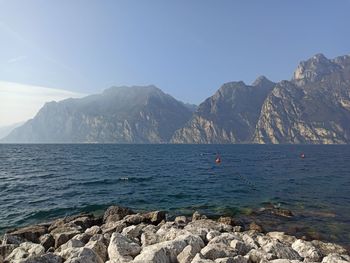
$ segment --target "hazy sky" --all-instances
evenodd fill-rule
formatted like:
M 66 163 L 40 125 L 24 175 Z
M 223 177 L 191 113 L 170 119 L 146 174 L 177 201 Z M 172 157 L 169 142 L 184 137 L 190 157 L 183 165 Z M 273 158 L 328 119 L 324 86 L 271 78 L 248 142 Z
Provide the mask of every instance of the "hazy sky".
M 113 85 L 154 84 L 171 95 L 186 102 L 198 103 L 215 92 L 224 81 L 241 80 L 251 84 L 258 75 L 263 74 L 275 81 L 290 78 L 299 61 L 321 52 L 329 58 L 350 53 L 350 0 L 258 0 L 254 1 L 244 0 L 173 0 L 102 0 L 0 0 L 0 81 L 11 82 L 69 90 L 78 93 L 96 93 Z

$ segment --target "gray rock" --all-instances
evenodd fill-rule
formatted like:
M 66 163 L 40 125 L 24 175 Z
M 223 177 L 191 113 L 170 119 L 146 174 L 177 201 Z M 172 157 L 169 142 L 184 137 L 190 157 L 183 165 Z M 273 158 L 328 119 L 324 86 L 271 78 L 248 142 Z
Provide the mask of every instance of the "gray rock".
M 239 255 L 235 257 L 220 258 L 215 260 L 215 263 L 248 263 L 248 260 L 242 256 L 240 255 Z
M 292 248 L 283 244 L 276 240 L 273 240 L 265 244 L 262 244 L 261 247 L 266 253 L 270 253 L 273 254 L 279 259 L 297 260 L 301 261 L 302 259 L 300 255 Z
M 138 224 L 140 225 L 134 225 L 127 227 L 123 229 L 122 234 L 130 239 L 135 240 L 140 240 L 143 229 L 146 225 L 142 224 Z
M 195 211 L 192 216 L 192 221 L 194 221 L 202 219 L 206 219 L 208 218 L 204 215 L 202 215 L 197 211 Z
M 215 261 L 208 259 L 207 259 L 202 255 L 199 253 L 197 253 L 195 257 L 193 259 L 191 263 L 215 263 Z
M 166 212 L 164 211 L 154 211 L 147 213 L 143 215 L 146 223 L 150 223 L 156 225 L 160 223 L 161 223 L 161 221 L 166 219 Z
M 321 261 L 322 257 L 322 255 L 320 251 L 316 249 L 316 247 L 310 242 L 298 239 L 292 244 L 292 248 L 296 251 L 297 251 L 299 255 L 305 258 L 310 261 L 319 262 Z
M 259 263 L 265 261 L 269 261 L 277 258 L 276 257 L 274 254 L 265 252 L 264 250 L 260 249 L 253 249 L 249 251 L 245 257 L 249 260 L 249 262 L 255 263 Z
M 107 247 L 103 241 L 104 241 L 103 238 L 98 239 L 96 238 L 98 240 L 90 240 L 85 246 L 85 247 L 90 249 L 94 251 L 103 261 L 104 263 L 107 259 L 108 257 Z
M 85 247 L 82 247 L 78 248 L 72 248 L 71 251 L 70 257 L 67 258 L 66 261 L 63 262 L 68 263 L 103 263 L 104 261 L 91 249 Z
M 125 216 L 124 221 L 129 225 L 137 225 L 145 221 L 146 221 L 145 217 L 142 215 L 138 213 L 136 214 L 134 214 Z
M 92 236 L 86 233 L 80 233 L 82 234 L 78 234 L 73 237 L 72 238 L 72 239 L 81 241 L 81 242 L 85 244 L 89 241 Z
M 61 245 L 65 243 L 76 235 L 81 233 L 82 232 L 82 228 L 78 226 L 71 226 L 63 225 L 63 226 L 55 228 L 50 234 L 54 237 L 55 241 L 55 248 L 57 248 Z
M 110 206 L 105 212 L 103 218 L 103 222 L 106 223 L 111 222 L 115 222 L 121 220 L 125 217 L 125 216 L 130 215 L 135 213 L 130 209 L 125 207 L 117 206 Z
M 22 243 L 26 241 L 24 238 L 14 235 L 13 235 L 6 233 L 3 238 L 2 243 L 2 245 L 12 244 L 16 245 L 20 245 Z
M 102 234 L 102 231 L 100 227 L 96 225 L 95 226 L 91 226 L 93 227 L 88 228 L 85 230 L 85 234 L 90 235 L 88 236 L 92 236 L 96 234 Z
M 328 243 L 317 240 L 313 240 L 312 242 L 311 240 L 312 245 L 319 251 L 320 251 L 323 256 L 326 256 L 332 253 L 339 254 L 347 254 L 347 250 L 341 246 L 333 243 Z
M 201 254 L 207 259 L 215 260 L 215 259 L 227 257 L 233 257 L 237 255 L 237 254 L 236 250 L 229 246 L 222 243 L 212 243 L 214 244 L 209 244 L 201 250 Z
M 102 225 L 101 228 L 103 234 L 107 234 L 105 233 L 112 234 L 113 232 L 117 232 L 121 233 L 124 228 L 127 227 L 127 223 L 125 221 L 121 220 L 119 221 L 115 221 L 117 222 L 111 221 L 107 222 L 107 223 Z
M 6 260 L 11 262 L 14 263 L 20 262 L 24 260 L 33 257 L 42 255 L 45 253 L 45 249 L 42 245 L 29 242 L 25 242 L 18 245 L 20 246 L 16 248 L 7 256 Z
M 54 247 L 55 243 L 55 241 L 52 235 L 50 234 L 45 234 L 39 238 L 40 244 L 46 249 L 44 250 L 48 250 L 50 247 Z
M 287 235 L 283 232 L 271 232 L 267 233 L 267 236 L 273 239 L 280 241 L 280 242 L 290 246 L 296 241 L 296 237 L 288 235 Z
M 250 247 L 249 247 L 243 242 L 239 240 L 235 239 L 230 242 L 230 246 L 236 250 L 238 255 L 244 255 L 248 253 L 250 249 Z
M 0 262 L 6 258 L 17 246 L 18 248 L 18 245 L 12 244 L 8 244 L 4 245 L 0 245 L 0 260 L 1 258 Z
M 209 231 L 207 235 L 206 234 L 206 238 L 209 242 L 210 241 L 214 238 L 221 235 L 221 232 L 213 230 L 214 231 Z
M 115 232 L 114 234 L 113 232 L 108 249 L 108 253 L 109 257 L 111 260 L 120 258 L 124 258 L 131 259 L 140 253 L 141 249 L 141 247 L 136 243 L 119 233 Z
M 230 242 L 233 240 L 240 240 L 242 239 L 238 236 L 232 233 L 222 233 L 222 234 L 218 236 L 213 238 L 213 239 L 209 241 L 209 244 L 220 243 L 222 243 L 226 245 L 230 245 Z
M 346 263 L 350 262 L 350 256 L 348 255 L 342 255 L 334 253 L 330 253 L 329 255 L 323 258 L 322 263 Z
M 10 235 L 19 237 L 23 239 L 34 243 L 38 243 L 40 242 L 39 240 L 40 236 L 41 236 L 47 233 L 48 230 L 47 227 L 40 225 L 33 225 L 35 226 L 30 226 L 18 229 L 9 233 Z
M 31 257 L 21 262 L 22 263 L 62 263 L 63 261 L 63 259 L 59 256 L 52 253 L 48 253 L 38 256 Z
M 191 263 L 196 254 L 200 252 L 201 248 L 200 246 L 194 245 L 187 245 L 183 250 L 177 257 L 178 263 Z

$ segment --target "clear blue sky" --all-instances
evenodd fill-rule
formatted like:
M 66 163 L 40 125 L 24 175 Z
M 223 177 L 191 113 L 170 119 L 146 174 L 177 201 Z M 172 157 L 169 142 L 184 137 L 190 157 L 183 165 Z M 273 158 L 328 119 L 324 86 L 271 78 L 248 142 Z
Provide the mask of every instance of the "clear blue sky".
M 215 92 L 223 82 L 242 80 L 249 84 L 259 75 L 265 75 L 272 80 L 277 81 L 290 78 L 299 61 L 306 59 L 316 53 L 324 53 L 328 58 L 350 53 L 350 0 L 258 0 L 254 1 L 212 0 L 122 0 L 54 0 L 0 0 L 0 81 L 8 81 L 64 89 L 80 93 L 95 93 L 114 85 L 135 85 L 154 84 L 171 95 L 186 102 L 198 103 Z

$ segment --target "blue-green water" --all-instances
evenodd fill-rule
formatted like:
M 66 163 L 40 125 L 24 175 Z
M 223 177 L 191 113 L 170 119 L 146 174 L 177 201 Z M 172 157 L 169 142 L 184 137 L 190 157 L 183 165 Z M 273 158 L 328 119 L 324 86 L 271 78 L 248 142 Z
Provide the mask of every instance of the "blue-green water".
M 196 210 L 213 215 L 232 215 L 243 220 L 253 210 L 272 205 L 293 210 L 295 216 L 289 219 L 272 217 L 263 223 L 267 229 L 275 229 L 302 233 L 319 233 L 323 238 L 345 244 L 350 243 L 350 146 L 238 145 L 0 145 L 0 232 L 12 227 L 46 221 L 53 218 L 85 211 L 93 211 L 104 208 L 111 204 L 119 204 L 139 210 L 164 209 L 171 214 L 189 214 Z M 215 164 L 215 156 L 219 151 L 223 162 L 219 165 Z M 305 159 L 300 158 L 301 152 L 305 153 Z

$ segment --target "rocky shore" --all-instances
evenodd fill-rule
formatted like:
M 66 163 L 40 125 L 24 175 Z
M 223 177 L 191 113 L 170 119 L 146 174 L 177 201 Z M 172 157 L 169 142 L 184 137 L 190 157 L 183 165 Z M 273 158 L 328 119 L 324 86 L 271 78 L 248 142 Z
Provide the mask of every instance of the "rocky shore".
M 300 239 L 281 232 L 273 232 L 263 233 L 260 226 L 252 223 L 247 230 L 237 224 L 231 217 L 222 217 L 217 220 L 209 219 L 195 211 L 192 217 L 179 216 L 172 220 L 167 220 L 166 213 L 162 211 L 156 211 L 144 213 L 135 213 L 127 208 L 116 206 L 110 206 L 105 212 L 103 216 L 97 217 L 91 214 L 83 214 L 59 219 L 49 223 L 30 226 L 9 231 L 1 238 L 0 253 L 0 263 L 10 262 L 17 263 L 100 263 L 104 262 L 115 263 L 122 263 L 126 262 L 143 263 L 153 262 L 160 263 L 263 263 L 267 262 L 280 263 L 316 262 L 329 263 L 341 263 L 350 262 L 350 257 L 345 248 L 336 244 L 323 242 L 318 240 L 308 241 Z

